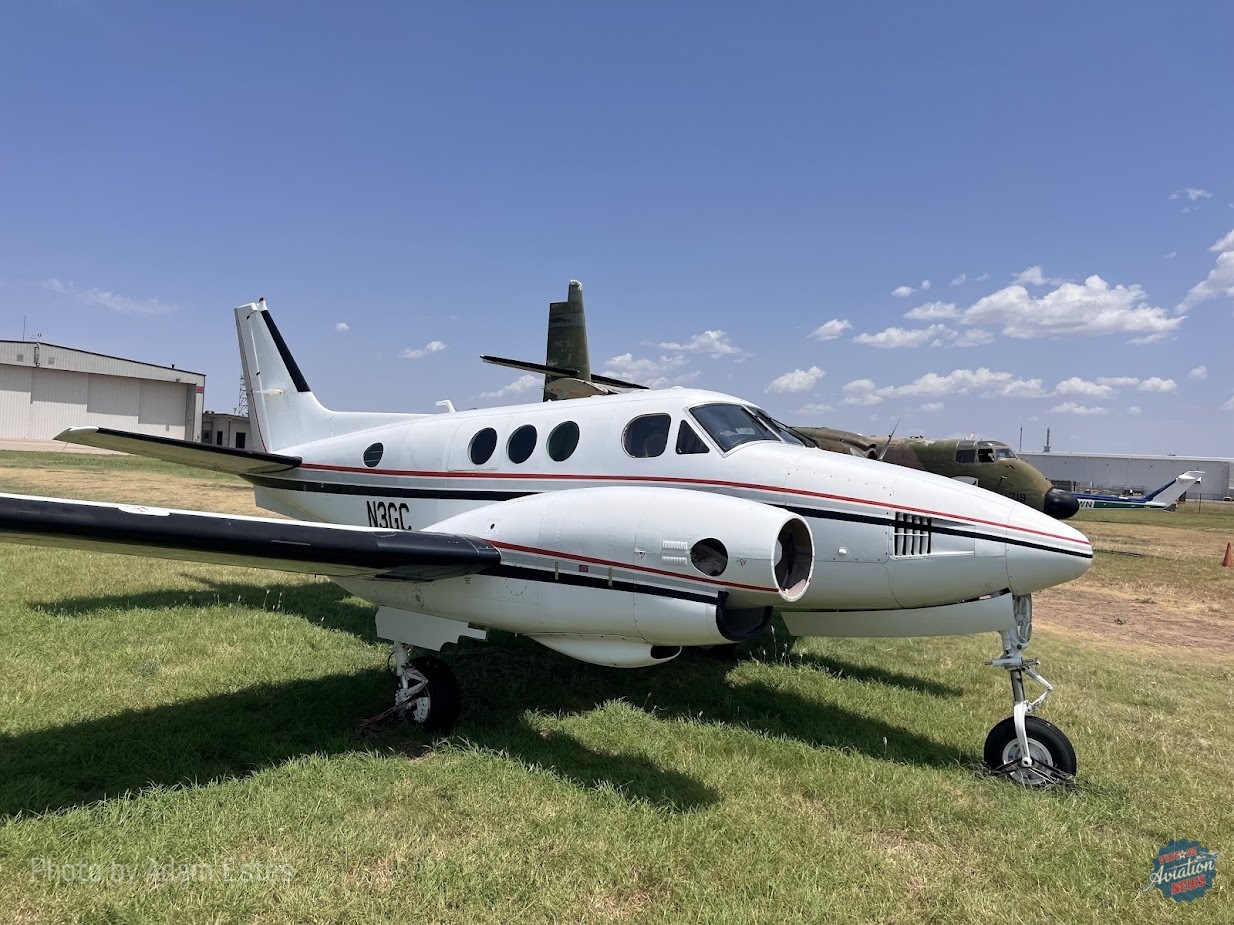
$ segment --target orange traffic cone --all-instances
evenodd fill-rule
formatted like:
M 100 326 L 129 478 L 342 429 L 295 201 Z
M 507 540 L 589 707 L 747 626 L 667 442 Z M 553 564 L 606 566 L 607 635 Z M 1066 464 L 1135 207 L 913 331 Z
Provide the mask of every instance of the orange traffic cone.
M 1227 545 L 1224 557 L 1222 562 L 1222 566 L 1228 568 L 1234 568 L 1234 543 L 1227 542 Z

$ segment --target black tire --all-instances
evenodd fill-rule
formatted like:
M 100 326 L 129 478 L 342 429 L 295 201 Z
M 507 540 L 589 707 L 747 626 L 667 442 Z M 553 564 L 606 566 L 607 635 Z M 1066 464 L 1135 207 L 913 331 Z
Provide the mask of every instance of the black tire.
M 461 694 L 454 672 L 446 662 L 434 656 L 422 656 L 411 660 L 410 666 L 423 675 L 428 682 L 424 692 L 408 704 L 405 714 L 406 718 L 427 732 L 447 734 L 453 729 L 461 713 Z M 423 713 L 422 718 L 417 719 L 415 715 Z
M 1077 769 L 1077 760 L 1073 746 L 1065 734 L 1053 724 L 1034 716 L 1025 716 L 1025 727 L 1030 750 L 1035 760 L 1042 758 L 1057 771 L 1068 776 L 1075 776 Z M 997 771 L 1011 761 L 1018 760 L 1021 756 L 1013 717 L 1008 717 L 994 726 L 987 737 L 984 748 L 984 760 L 988 770 Z M 1051 783 L 1049 779 L 1033 772 L 1011 771 L 1010 778 L 1026 786 L 1041 787 Z

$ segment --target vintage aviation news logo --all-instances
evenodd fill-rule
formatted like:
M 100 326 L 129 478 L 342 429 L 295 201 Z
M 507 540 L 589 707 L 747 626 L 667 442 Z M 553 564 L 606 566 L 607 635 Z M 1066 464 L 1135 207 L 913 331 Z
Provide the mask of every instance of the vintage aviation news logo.
M 1147 892 L 1156 886 L 1166 898 L 1176 901 L 1190 902 L 1203 896 L 1212 885 L 1216 872 L 1215 868 L 1219 852 L 1208 850 L 1197 842 L 1181 839 L 1166 844 L 1154 859 L 1154 867 L 1142 892 Z

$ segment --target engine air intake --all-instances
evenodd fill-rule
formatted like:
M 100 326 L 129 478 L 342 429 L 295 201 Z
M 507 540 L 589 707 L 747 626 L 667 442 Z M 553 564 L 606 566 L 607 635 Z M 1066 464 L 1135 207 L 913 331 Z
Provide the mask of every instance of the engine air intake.
M 932 549 L 932 519 L 923 516 L 901 513 L 896 513 L 895 518 L 894 543 L 894 555 L 900 557 L 929 555 Z

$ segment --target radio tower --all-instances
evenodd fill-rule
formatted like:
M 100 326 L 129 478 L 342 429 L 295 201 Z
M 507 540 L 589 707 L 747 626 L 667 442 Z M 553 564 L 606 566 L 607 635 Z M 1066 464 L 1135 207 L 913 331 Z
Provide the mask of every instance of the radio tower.
M 245 379 L 241 378 L 240 388 L 236 410 L 235 414 L 248 417 L 249 411 L 248 394 Z

